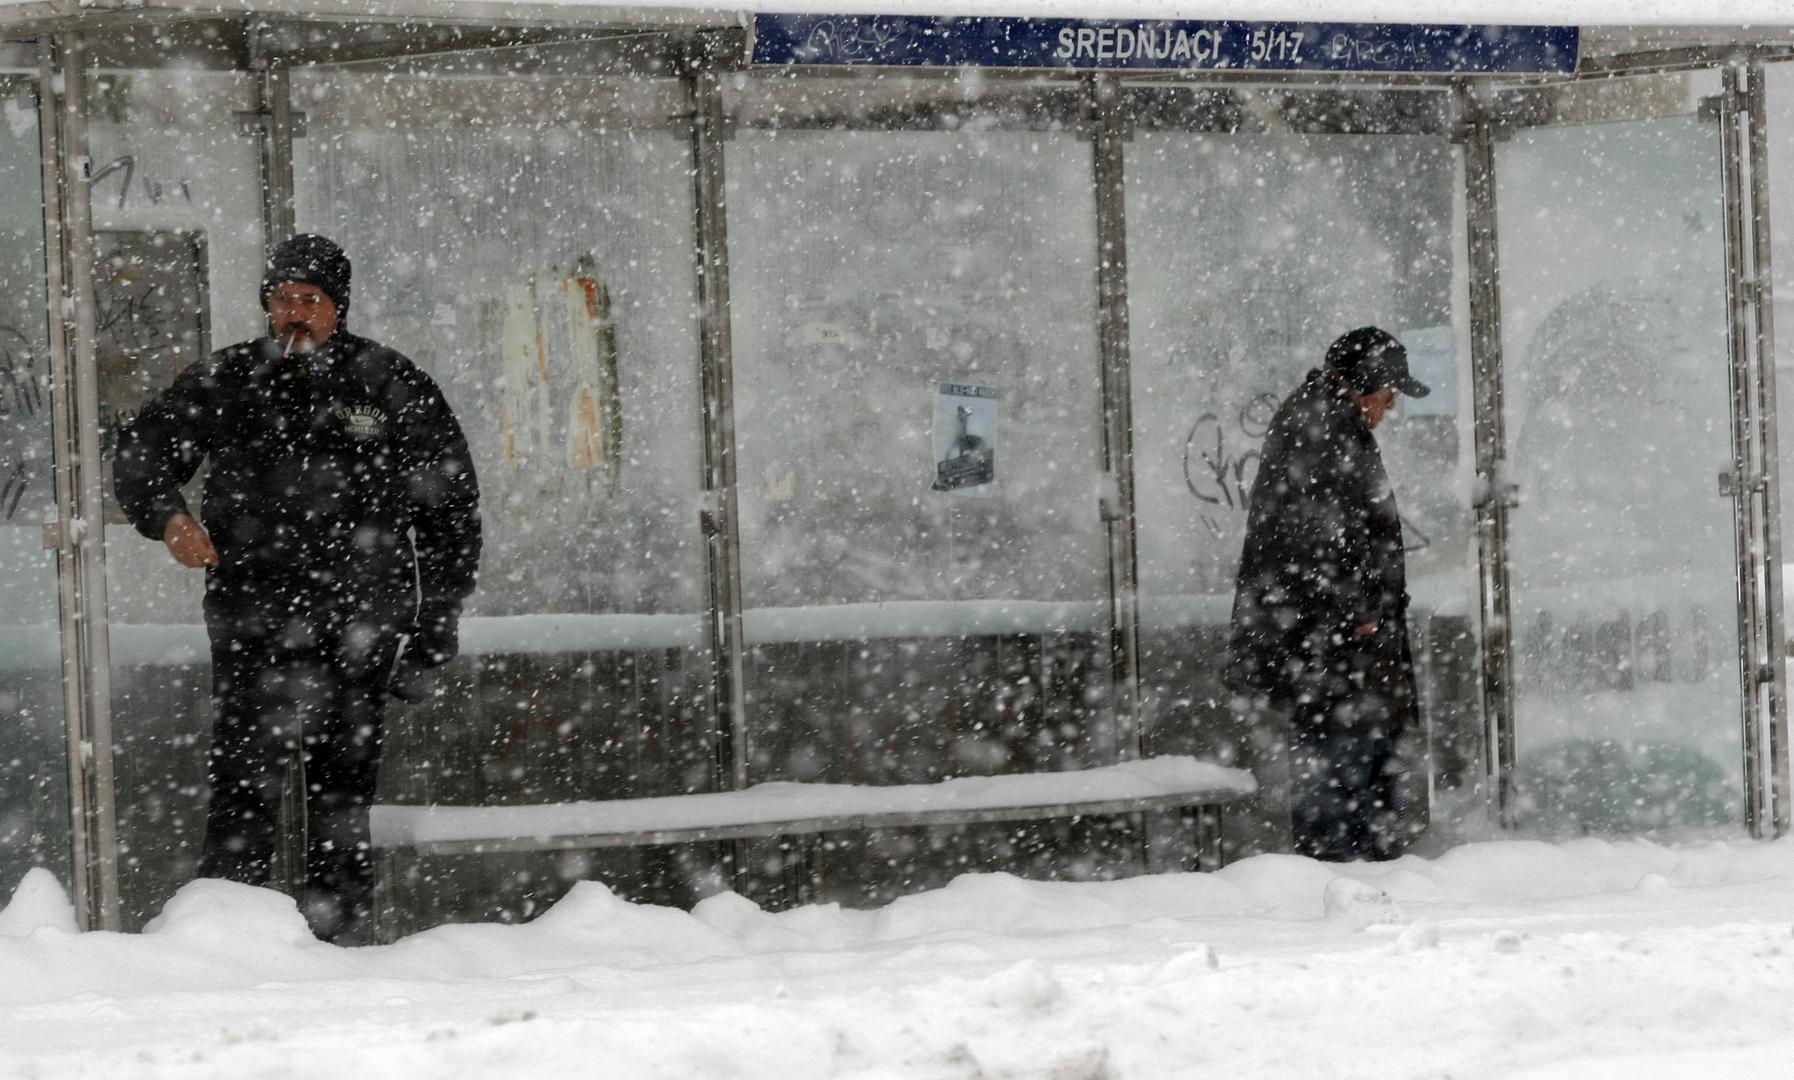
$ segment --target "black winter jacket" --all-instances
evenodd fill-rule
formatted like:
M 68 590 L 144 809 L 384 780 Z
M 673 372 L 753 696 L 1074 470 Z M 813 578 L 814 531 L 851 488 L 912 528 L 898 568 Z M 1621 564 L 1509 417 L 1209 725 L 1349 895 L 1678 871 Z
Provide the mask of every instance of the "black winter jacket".
M 1328 705 L 1343 722 L 1402 726 L 1416 719 L 1413 671 L 1406 622 L 1408 604 L 1401 525 L 1394 497 L 1375 439 L 1343 380 L 1319 367 L 1280 406 L 1266 436 L 1252 493 L 1233 610 L 1226 682 L 1236 692 L 1262 694 L 1283 707 L 1305 702 Z M 1376 633 L 1359 637 L 1355 627 L 1375 623 Z
M 248 586 L 297 583 L 351 605 L 405 600 L 418 592 L 420 624 L 441 624 L 451 634 L 463 600 L 474 586 L 481 545 L 477 479 L 463 432 L 433 380 L 409 359 L 372 341 L 340 331 L 314 354 L 283 357 L 279 343 L 266 337 L 227 348 L 186 369 L 120 433 L 114 466 L 116 491 L 124 512 L 142 535 L 160 541 L 171 515 L 189 511 L 180 489 L 210 457 L 200 517 L 221 559 L 212 574 Z

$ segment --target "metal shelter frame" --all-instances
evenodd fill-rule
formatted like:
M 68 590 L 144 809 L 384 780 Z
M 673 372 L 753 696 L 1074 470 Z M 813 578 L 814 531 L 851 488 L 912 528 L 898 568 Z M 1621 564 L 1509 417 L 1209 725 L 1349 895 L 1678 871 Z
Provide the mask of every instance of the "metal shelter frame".
M 119 926 L 118 811 L 113 793 L 110 665 L 103 531 L 82 524 L 103 520 L 86 75 L 95 66 L 158 62 L 171 46 L 199 63 L 255 72 L 254 108 L 244 123 L 259 141 L 265 239 L 271 245 L 295 231 L 292 143 L 303 122 L 293 104 L 290 71 L 302 66 L 381 62 L 414 65 L 525 59 L 568 48 L 623 72 L 653 72 L 681 79 L 691 161 L 702 397 L 703 497 L 700 520 L 708 571 L 709 716 L 715 785 L 730 790 L 750 783 L 741 560 L 723 148 L 735 125 L 723 86 L 746 68 L 747 36 L 741 15 L 686 10 L 393 0 L 360 13 L 334 0 L 214 0 L 204 13 L 124 0 L 45 0 L 0 8 L 0 68 L 20 71 L 40 100 L 47 274 L 55 317 L 49 319 L 54 385 L 54 420 L 57 520 L 45 530 L 57 553 L 64 652 L 75 898 L 82 927 Z M 1494 814 L 1506 825 L 1514 821 L 1515 725 L 1508 551 L 1513 488 L 1506 470 L 1495 144 L 1524 119 L 1528 95 L 1575 83 L 1703 68 L 1719 69 L 1725 87 L 1711 114 L 1722 127 L 1734 462 L 1725 480 L 1735 509 L 1747 826 L 1752 836 L 1783 836 L 1790 828 L 1790 786 L 1769 211 L 1765 66 L 1794 56 L 1794 32 L 1699 28 L 1673 33 L 1598 32 L 1572 76 L 1518 76 L 990 71 L 980 110 L 1005 112 L 1013 122 L 1073 128 L 1093 141 L 1104 483 L 1099 506 L 1108 539 L 1109 680 L 1119 756 L 1141 756 L 1140 631 L 1123 147 L 1136 129 L 1166 122 L 1166 101 L 1196 87 L 1426 92 L 1443 104 L 1436 118 L 1414 118 L 1416 129 L 1447 134 L 1464 149 L 1467 246 L 1481 638 L 1481 693 Z M 808 122 L 863 127 L 932 126 L 939 118 L 896 105 L 874 117 L 819 111 Z M 773 87 L 869 78 L 852 72 L 768 74 Z M 954 71 L 914 70 L 905 79 L 952 80 Z

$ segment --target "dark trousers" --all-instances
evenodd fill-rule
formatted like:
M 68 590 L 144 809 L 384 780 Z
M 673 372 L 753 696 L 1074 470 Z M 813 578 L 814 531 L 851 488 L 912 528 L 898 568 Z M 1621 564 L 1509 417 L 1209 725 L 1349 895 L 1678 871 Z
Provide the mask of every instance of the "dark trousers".
M 1332 708 L 1298 708 L 1289 723 L 1290 808 L 1296 852 L 1324 861 L 1380 861 L 1400 857 L 1410 836 L 1404 819 L 1409 800 L 1408 771 L 1398 750 L 1396 735 L 1384 728 L 1340 723 Z
M 348 605 L 346 615 L 325 607 L 305 588 L 209 581 L 206 608 L 213 663 L 215 727 L 207 765 L 211 789 L 199 875 L 265 886 L 272 877 L 281 799 L 288 767 L 297 761 L 302 775 L 306 862 L 301 908 L 318 936 L 345 944 L 361 944 L 370 939 L 375 875 L 367 816 L 375 793 L 381 747 L 385 674 L 389 672 L 397 634 L 391 618 L 374 616 L 367 606 Z

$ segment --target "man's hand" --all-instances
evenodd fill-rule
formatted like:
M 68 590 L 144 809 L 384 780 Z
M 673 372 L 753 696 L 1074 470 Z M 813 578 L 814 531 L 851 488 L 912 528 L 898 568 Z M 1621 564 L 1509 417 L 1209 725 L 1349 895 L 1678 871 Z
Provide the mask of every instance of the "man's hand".
M 205 529 L 189 514 L 177 513 L 168 520 L 164 533 L 164 541 L 174 558 L 182 565 L 189 568 L 200 568 L 219 565 L 220 559 Z
M 399 653 L 387 684 L 387 691 L 394 697 L 409 704 L 424 700 L 432 691 L 427 673 L 447 663 L 458 654 L 458 624 L 460 604 L 452 601 L 446 604 L 427 605 L 407 638 L 402 639 Z
M 1363 637 L 1367 637 L 1375 634 L 1378 629 L 1378 623 L 1367 623 L 1356 626 L 1353 632 L 1356 636 Z
M 428 667 L 438 667 L 458 656 L 458 625 L 460 606 L 456 601 L 448 604 L 426 604 L 419 617 L 411 646 L 418 662 Z

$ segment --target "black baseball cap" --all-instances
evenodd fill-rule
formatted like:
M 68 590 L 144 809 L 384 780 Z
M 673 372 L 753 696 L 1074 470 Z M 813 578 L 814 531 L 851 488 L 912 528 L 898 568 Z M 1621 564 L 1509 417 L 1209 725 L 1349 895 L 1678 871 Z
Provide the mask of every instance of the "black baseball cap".
M 1420 398 L 1430 394 L 1430 388 L 1418 381 L 1409 371 L 1406 348 L 1394 336 L 1374 325 L 1350 330 L 1334 341 L 1327 351 L 1325 364 L 1341 375 L 1356 393 L 1364 396 L 1389 385 L 1407 397 Z

